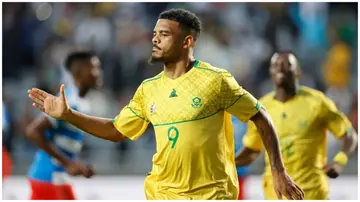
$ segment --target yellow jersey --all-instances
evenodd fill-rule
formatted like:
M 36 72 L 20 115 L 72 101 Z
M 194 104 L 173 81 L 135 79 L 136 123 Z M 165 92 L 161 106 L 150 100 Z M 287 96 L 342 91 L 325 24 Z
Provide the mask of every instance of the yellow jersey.
M 322 169 L 325 165 L 327 160 L 326 149 L 327 138 L 326 137 L 326 131 L 330 130 L 337 138 L 341 138 L 351 126 L 349 121 L 344 114 L 338 111 L 334 103 L 321 92 L 307 87 L 302 86 L 298 89 L 298 93 L 291 99 L 286 102 L 280 102 L 274 98 L 274 91 L 259 100 L 267 110 L 273 120 L 278 136 L 284 164 L 288 173 L 293 179 L 305 192 L 305 199 L 327 199 L 328 189 L 327 177 L 325 173 Z M 263 145 L 254 123 L 250 122 L 248 131 L 243 140 L 244 146 L 256 151 L 262 151 Z M 265 156 L 265 171 L 263 177 L 265 195 L 266 199 L 277 199 L 276 195 L 273 190 L 273 184 L 270 164 L 267 154 Z
M 254 97 L 239 86 L 235 79 L 226 71 L 201 61 L 196 61 L 192 69 L 177 79 L 169 79 L 163 72 L 150 79 L 144 80 L 138 88 L 133 98 L 114 120 L 114 125 L 120 133 L 132 140 L 138 139 L 145 131 L 150 122 L 154 127 L 156 139 L 156 152 L 153 158 L 153 164 L 151 173 L 145 180 L 145 194 L 147 199 L 160 199 L 164 200 L 179 199 L 236 199 L 238 195 L 238 184 L 234 158 L 234 142 L 231 119 L 231 113 L 245 123 L 260 109 L 260 105 Z

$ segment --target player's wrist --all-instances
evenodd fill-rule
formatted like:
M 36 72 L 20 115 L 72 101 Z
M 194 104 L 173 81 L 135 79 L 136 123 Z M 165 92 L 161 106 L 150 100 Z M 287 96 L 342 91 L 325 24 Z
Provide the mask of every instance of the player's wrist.
M 70 107 L 66 109 L 63 115 L 63 119 L 66 120 L 72 119 L 71 118 L 72 114 L 73 116 L 73 111 Z
M 281 166 L 271 166 L 271 169 L 274 174 L 274 172 L 279 173 L 285 173 L 285 167 L 280 165 Z

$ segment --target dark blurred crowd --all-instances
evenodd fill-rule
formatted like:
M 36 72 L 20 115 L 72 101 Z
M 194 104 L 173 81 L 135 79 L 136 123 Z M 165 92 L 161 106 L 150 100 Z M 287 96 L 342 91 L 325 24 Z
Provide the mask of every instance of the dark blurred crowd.
M 227 3 L 222 3 L 3 3 L 3 109 L 7 110 L 7 127 L 2 141 L 12 154 L 15 162 L 19 165 L 18 173 L 23 173 L 33 147 L 22 135 L 26 126 L 37 114 L 27 97 L 26 90 L 31 87 L 36 86 L 52 93 L 58 93 L 60 84 L 73 85 L 63 67 L 63 60 L 68 52 L 77 48 L 92 49 L 99 55 L 104 73 L 104 85 L 101 90 L 92 92 L 89 97 L 93 105 L 93 114 L 109 117 L 114 117 L 129 100 L 142 80 L 154 76 L 163 69 L 161 65 L 150 66 L 147 62 L 151 52 L 151 41 L 152 31 L 159 13 L 169 8 L 185 8 L 197 14 L 202 21 L 202 32 L 195 51 L 196 58 L 228 70 L 233 74 L 241 85 L 258 98 L 273 89 L 268 72 L 269 60 L 273 53 L 279 50 L 291 50 L 299 57 L 302 70 L 302 84 L 321 90 L 334 100 L 338 107 L 347 114 L 357 130 L 357 3 L 308 3 Z M 89 137 L 84 156 L 96 162 L 105 155 L 116 156 L 112 151 L 130 151 L 133 145 L 127 142 L 115 146 Z M 141 151 L 154 150 L 154 141 L 151 128 L 140 147 Z M 115 165 L 119 162 L 109 161 Z

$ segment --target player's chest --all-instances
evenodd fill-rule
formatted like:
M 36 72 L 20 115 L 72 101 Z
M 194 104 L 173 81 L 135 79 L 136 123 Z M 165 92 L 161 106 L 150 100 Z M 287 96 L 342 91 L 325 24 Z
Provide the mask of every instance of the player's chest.
M 199 119 L 209 116 L 217 112 L 220 108 L 217 96 L 218 94 L 218 89 L 212 88 L 207 88 L 207 85 L 197 85 L 190 83 L 184 84 L 169 84 L 159 85 L 152 91 L 147 93 L 145 97 L 144 108 L 145 108 L 147 117 L 152 124 L 161 124 L 175 122 L 187 121 Z
M 306 138 L 307 135 L 310 134 L 309 131 L 312 131 L 320 127 L 321 123 L 319 116 L 320 111 L 319 104 L 315 102 L 306 102 L 306 100 L 299 100 L 297 101 L 284 104 L 276 103 L 278 104 L 273 104 L 267 107 L 267 109 L 274 122 L 275 127 L 277 132 L 280 137 L 296 136 L 300 138 L 302 137 Z

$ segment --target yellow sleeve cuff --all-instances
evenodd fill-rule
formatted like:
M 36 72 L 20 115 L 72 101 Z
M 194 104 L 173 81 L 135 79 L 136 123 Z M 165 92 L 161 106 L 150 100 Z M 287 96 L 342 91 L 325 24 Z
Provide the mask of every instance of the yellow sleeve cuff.
M 348 162 L 348 157 L 344 152 L 340 152 L 334 157 L 333 161 L 337 163 L 342 166 L 345 166 Z

